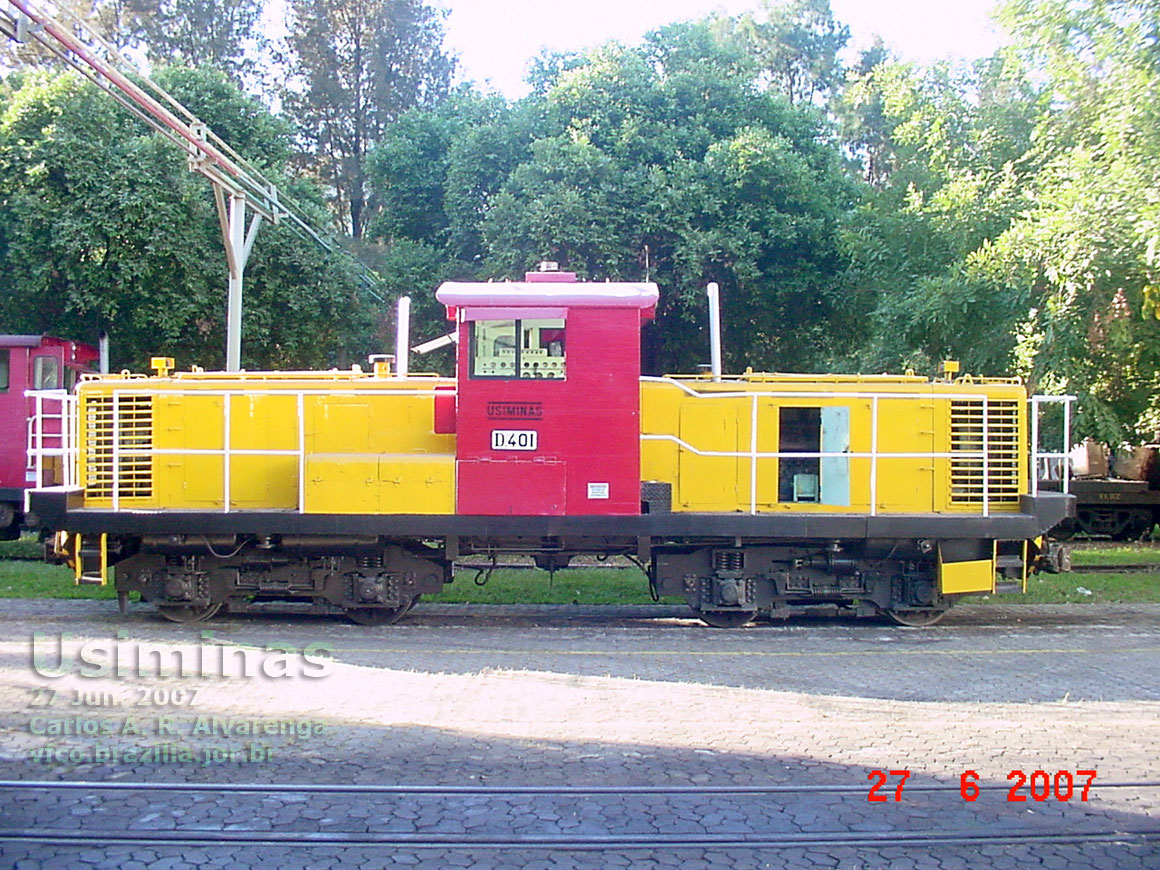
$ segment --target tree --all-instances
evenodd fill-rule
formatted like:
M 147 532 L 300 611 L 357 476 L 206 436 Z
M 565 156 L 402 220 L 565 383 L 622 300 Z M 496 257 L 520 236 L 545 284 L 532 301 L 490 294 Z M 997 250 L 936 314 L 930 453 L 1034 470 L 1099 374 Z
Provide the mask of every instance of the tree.
M 838 55 L 850 38 L 849 28 L 834 20 L 829 0 L 762 0 L 763 20 L 748 13 L 733 21 L 726 20 L 727 28 L 751 56 L 765 83 L 787 97 L 791 103 L 810 102 L 827 97 L 841 85 L 843 73 Z
M 53 331 L 88 340 L 105 328 L 113 335 L 114 365 L 143 369 L 150 355 L 162 353 L 207 366 L 220 366 L 223 358 L 226 275 L 225 258 L 212 197 L 204 179 L 188 172 L 182 152 L 122 111 L 111 99 L 73 74 L 12 76 L 0 93 L 0 262 L 8 280 L 7 291 L 0 299 L 0 319 L 6 331 Z M 349 266 L 297 237 L 284 226 L 266 227 L 259 233 L 247 274 L 244 362 L 248 367 L 331 365 L 344 349 L 369 350 L 371 311 L 362 300 Z M 238 144 L 252 154 L 285 154 L 288 133 L 212 70 L 172 72 L 163 77 L 168 87 L 217 130 L 246 130 L 252 139 Z M 308 184 L 297 184 L 290 193 L 321 217 L 325 209 Z
M 850 262 L 843 283 L 865 317 L 864 343 L 856 343 L 839 365 L 875 370 L 910 367 L 929 372 L 941 358 L 956 358 L 969 370 L 1004 371 L 1011 369 L 1015 329 L 1031 303 L 1030 289 L 1009 284 L 1006 273 L 988 266 L 992 244 L 1029 205 L 1025 186 L 1038 167 L 1031 153 L 1033 125 L 1045 99 L 1029 82 L 1022 66 L 1010 58 L 994 57 L 961 72 L 940 64 L 926 70 L 886 60 L 854 75 L 836 106 L 863 175 L 874 183 L 844 223 L 842 240 Z
M 262 0 L 161 0 L 122 0 L 125 12 L 123 28 L 135 39 L 144 44 L 149 61 L 159 65 L 206 66 L 227 74 L 236 81 L 256 69 L 254 55 L 264 50 L 265 42 L 258 29 L 262 8 Z
M 341 223 L 358 239 L 377 210 L 377 202 L 368 199 L 366 158 L 370 150 L 382 139 L 387 128 L 411 107 L 432 105 L 447 93 L 454 62 L 442 51 L 442 15 L 419 0 L 292 0 L 289 44 L 292 70 L 297 71 L 283 99 L 287 110 L 299 126 L 310 153 L 310 164 L 333 193 L 333 205 Z
M 803 368 L 819 363 L 826 343 L 823 321 L 839 313 L 837 228 L 849 191 L 823 120 L 813 107 L 793 107 L 781 96 L 754 85 L 754 68 L 736 42 L 721 36 L 713 21 L 672 25 L 648 36 L 638 48 L 609 44 L 582 56 L 541 63 L 533 94 L 512 107 L 495 98 L 457 98 L 434 110 L 421 110 L 394 127 L 374 155 L 374 194 L 390 205 L 373 227 L 375 235 L 397 251 L 402 242 L 443 249 L 448 267 L 462 278 L 517 278 L 543 260 L 555 260 L 589 280 L 656 280 L 664 287 L 656 325 L 645 333 L 647 370 L 689 369 L 705 358 L 703 287 L 716 280 L 724 291 L 731 363 Z
M 125 0 L 55 0 L 51 7 L 53 16 L 72 30 L 74 24 L 79 22 L 83 28 L 117 48 L 123 49 L 129 47 L 134 37 Z M 5 66 L 17 69 L 32 67 L 37 68 L 59 67 L 60 61 L 57 56 L 32 38 L 20 43 L 6 38 L 0 41 L 0 54 Z M 8 10 L 10 17 L 15 9 L 9 6 Z
M 652 278 L 665 287 L 655 328 L 646 335 L 646 368 L 655 371 L 689 369 L 705 358 L 703 287 L 711 280 L 720 283 L 725 304 L 728 354 L 732 365 L 803 368 L 819 363 L 826 343 L 820 324 L 843 306 L 836 294 L 838 220 L 848 192 L 822 120 L 812 108 L 790 106 L 783 97 L 754 87 L 751 67 L 735 44 L 718 36 L 711 21 L 667 27 L 647 37 L 640 49 L 609 45 L 589 54 L 583 65 L 563 72 L 543 96 L 544 120 L 527 159 L 512 172 L 502 189 L 490 198 L 483 222 L 486 270 L 496 276 L 517 274 L 542 259 L 556 260 L 587 277 Z
M 1034 132 L 1041 166 L 1028 191 L 1032 205 L 996 243 L 990 262 L 1035 295 L 1019 334 L 1019 357 L 1025 376 L 1042 388 L 1078 394 L 1077 432 L 1114 443 L 1124 439 L 1154 439 L 1160 432 L 1160 211 L 1160 111 L 1153 96 L 1160 88 L 1160 67 L 1156 52 L 1160 4 L 1153 0 L 1017 0 L 1004 7 L 1003 20 L 1012 31 L 1023 54 L 1047 73 L 1052 110 L 1043 114 Z

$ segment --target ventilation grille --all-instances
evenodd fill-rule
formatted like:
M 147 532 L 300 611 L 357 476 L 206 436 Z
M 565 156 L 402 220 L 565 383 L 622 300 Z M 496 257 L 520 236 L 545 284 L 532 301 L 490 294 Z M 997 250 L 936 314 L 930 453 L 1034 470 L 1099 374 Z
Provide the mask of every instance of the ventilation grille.
M 153 494 L 153 462 L 151 456 L 140 451 L 151 451 L 153 444 L 153 404 L 151 396 L 120 395 L 117 400 L 117 412 L 115 418 L 113 395 L 88 396 L 84 401 L 83 420 L 85 439 L 83 487 L 87 497 L 112 499 L 114 492 L 114 453 L 117 453 L 116 493 L 118 498 L 147 498 Z
M 987 494 L 989 505 L 1018 505 L 1020 493 L 1021 441 L 1019 427 L 1019 402 L 990 400 L 986 408 Z M 950 501 L 952 505 L 981 506 L 983 502 L 984 480 L 984 411 L 982 401 L 952 401 L 951 406 L 951 476 Z M 975 455 L 955 457 L 957 453 Z

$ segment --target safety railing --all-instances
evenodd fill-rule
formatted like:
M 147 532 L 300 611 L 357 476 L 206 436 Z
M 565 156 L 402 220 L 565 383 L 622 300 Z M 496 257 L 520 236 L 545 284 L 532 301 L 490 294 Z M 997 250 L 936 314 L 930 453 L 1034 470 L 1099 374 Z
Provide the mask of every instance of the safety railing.
M 641 381 L 675 386 L 689 396 L 701 400 L 748 400 L 750 404 L 750 441 L 748 450 L 726 451 L 701 449 L 676 435 L 657 433 L 640 435 L 642 441 L 667 441 L 698 456 L 749 459 L 749 514 L 757 514 L 758 464 L 760 460 L 840 459 L 869 461 L 869 515 L 878 515 L 878 492 L 882 461 L 907 460 L 976 460 L 982 476 L 976 488 L 980 491 L 979 510 L 984 517 L 990 516 L 992 505 L 992 489 L 996 481 L 993 468 L 993 443 L 995 435 L 991 412 L 992 398 L 986 394 L 961 392 L 906 392 L 791 390 L 699 390 L 672 378 L 644 377 Z M 802 401 L 867 401 L 870 405 L 870 451 L 759 451 L 759 401 L 772 399 Z M 942 452 L 884 451 L 879 444 L 880 402 L 898 400 L 959 402 L 978 405 L 980 412 L 979 449 Z M 969 505 L 971 500 L 959 503 Z
M 447 389 L 410 388 L 397 390 L 347 388 L 283 389 L 256 389 L 248 385 L 243 389 L 150 389 L 139 381 L 126 381 L 124 387 L 118 384 L 105 393 L 87 392 L 81 404 L 77 398 L 58 391 L 67 404 L 64 443 L 58 448 L 43 448 L 29 454 L 39 457 L 61 456 L 66 472 L 65 487 L 86 489 L 86 469 L 81 465 L 91 458 L 93 445 L 86 440 L 82 451 L 80 427 L 93 424 L 88 420 L 79 420 L 79 411 L 88 408 L 91 416 L 94 400 L 107 397 L 109 404 L 108 432 L 105 436 L 107 459 L 102 459 L 102 475 L 107 474 L 109 495 L 113 511 L 121 509 L 123 501 L 138 499 L 125 484 L 141 472 L 138 460 L 151 460 L 156 457 L 216 456 L 222 458 L 222 513 L 230 513 L 233 499 L 232 466 L 237 457 L 295 457 L 297 465 L 298 491 L 294 511 L 304 512 L 306 471 L 306 402 L 308 397 L 343 398 L 395 395 L 411 398 L 455 396 L 455 391 Z M 139 398 L 157 399 L 194 397 L 221 400 L 221 448 L 160 447 L 127 443 L 126 433 L 125 414 L 139 412 Z M 292 449 L 244 448 L 233 446 L 233 401 L 264 396 L 294 398 L 296 419 L 288 424 L 294 426 L 296 446 Z M 56 415 L 44 413 L 42 405 L 37 404 L 29 431 L 42 427 Z M 413 386 L 419 378 L 413 377 L 401 383 Z
M 1069 395 L 1056 396 L 1046 395 L 1036 395 L 1029 398 L 1031 409 L 1031 440 L 1030 473 L 1032 495 L 1038 495 L 1040 481 L 1060 480 L 1061 492 L 1069 493 L 1070 475 L 1069 446 L 1070 438 L 1071 404 L 1076 401 L 1076 397 Z M 1061 449 L 1057 451 L 1040 451 L 1041 417 L 1044 407 L 1053 404 L 1062 404 L 1062 428 Z
M 30 484 L 25 494 L 25 509 L 28 510 L 28 491 L 60 485 L 69 488 L 76 487 L 77 452 L 76 447 L 77 426 L 76 397 L 65 390 L 27 390 L 24 395 L 32 401 L 32 412 L 27 421 L 26 442 L 26 483 Z M 61 477 L 60 484 L 46 480 L 46 475 L 59 470 Z

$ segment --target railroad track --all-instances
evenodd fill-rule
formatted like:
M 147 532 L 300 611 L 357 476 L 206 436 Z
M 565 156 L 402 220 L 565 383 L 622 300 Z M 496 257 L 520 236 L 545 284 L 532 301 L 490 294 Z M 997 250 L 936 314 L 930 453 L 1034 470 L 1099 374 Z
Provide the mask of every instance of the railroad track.
M 1160 574 L 1160 564 L 1154 563 L 1120 564 L 1112 563 L 1100 563 L 1076 564 L 1072 563 L 1071 573 L 1151 573 Z
M 1097 843 L 1129 845 L 1160 844 L 1160 824 L 1114 824 L 1109 818 L 1075 824 L 1060 819 L 1054 827 L 998 827 L 986 825 L 928 830 L 779 832 L 775 833 L 695 832 L 617 834 L 608 832 L 519 833 L 499 831 L 490 833 L 382 832 L 332 830 L 277 831 L 191 824 L 184 828 L 121 830 L 78 830 L 47 827 L 0 827 L 0 843 L 87 848 L 140 846 L 222 848 L 256 847 L 387 848 L 410 850 L 535 850 L 591 852 L 637 849 L 706 849 L 879 848 L 1035 844 L 1079 845 Z M 149 793 L 150 812 L 166 809 L 156 796 L 168 793 L 214 794 L 236 798 L 241 795 L 348 796 L 389 796 L 468 797 L 499 800 L 514 797 L 588 798 L 638 796 L 689 797 L 707 799 L 745 796 L 775 800 L 776 796 L 838 794 L 863 802 L 868 789 L 860 785 L 677 786 L 474 786 L 266 784 L 240 783 L 77 782 L 0 780 L 0 793 L 59 792 Z M 1159 782 L 1102 782 L 1098 791 L 1160 788 Z M 939 783 L 907 786 L 907 793 L 956 792 L 959 785 Z M 980 792 L 1008 791 L 1008 786 L 981 784 Z

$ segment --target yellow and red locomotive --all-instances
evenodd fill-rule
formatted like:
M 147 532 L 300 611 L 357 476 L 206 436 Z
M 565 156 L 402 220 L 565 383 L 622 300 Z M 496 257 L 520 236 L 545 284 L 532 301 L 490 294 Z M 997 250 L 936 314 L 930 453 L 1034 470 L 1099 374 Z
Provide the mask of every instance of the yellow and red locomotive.
M 885 613 L 906 625 L 933 622 L 962 594 L 995 591 L 997 582 L 1023 585 L 1037 555 L 1036 539 L 1068 514 L 1068 495 L 1035 491 L 1034 412 L 1018 380 L 896 376 L 755 374 L 640 377 L 640 328 L 656 308 L 657 286 L 646 283 L 583 283 L 566 273 L 533 273 L 520 283 L 445 283 L 436 294 L 455 323 L 458 351 L 456 378 L 402 374 L 379 362 L 372 371 L 249 373 L 176 372 L 162 359 L 155 377 L 122 375 L 86 378 L 77 391 L 73 479 L 32 494 L 33 506 L 82 580 L 103 581 L 115 563 L 118 593 L 138 592 L 173 620 L 206 619 L 223 606 L 242 611 L 268 601 L 299 601 L 372 625 L 395 621 L 423 594 L 437 592 L 451 579 L 453 561 L 467 554 L 531 553 L 542 566 L 561 567 L 580 554 L 628 555 L 641 561 L 657 594 L 683 596 L 705 623 L 739 626 L 761 613 L 780 617 L 814 604 L 847 607 L 862 615 Z

